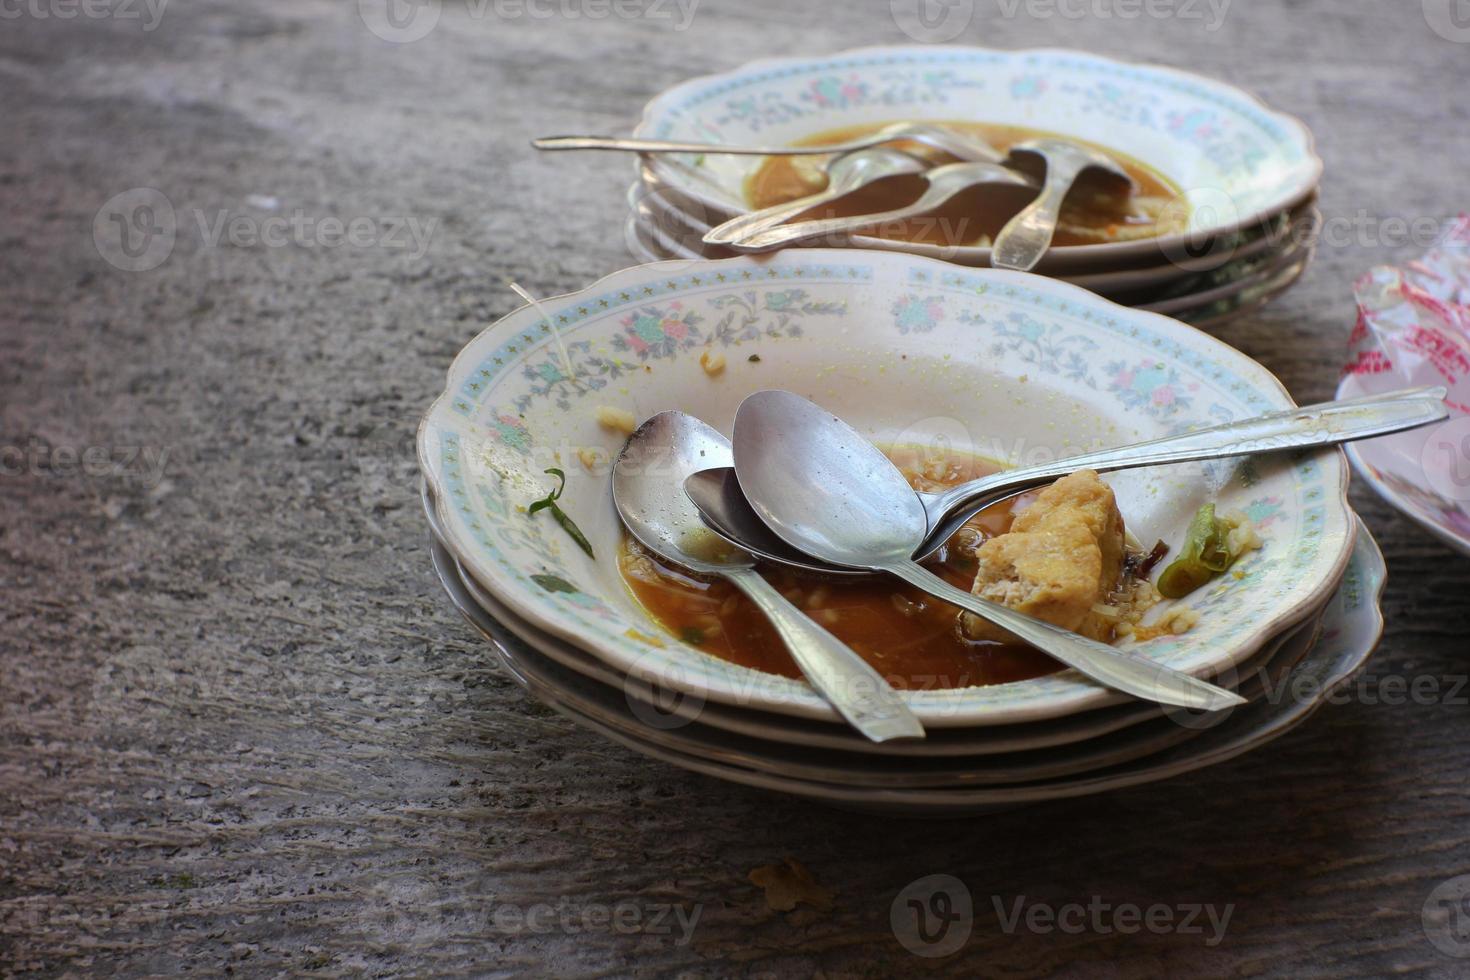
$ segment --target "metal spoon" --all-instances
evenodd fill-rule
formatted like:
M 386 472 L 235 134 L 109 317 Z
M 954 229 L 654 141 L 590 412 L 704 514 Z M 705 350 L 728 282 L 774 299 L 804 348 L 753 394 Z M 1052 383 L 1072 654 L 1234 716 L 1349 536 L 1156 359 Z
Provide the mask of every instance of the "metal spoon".
M 686 476 L 704 466 L 731 463 L 730 445 L 719 433 L 697 419 L 680 412 L 664 412 L 649 419 L 633 433 L 615 463 L 613 473 L 613 498 L 620 516 L 633 535 L 648 549 L 697 573 L 724 577 L 753 601 L 775 627 L 809 682 L 855 728 L 873 741 L 924 736 L 923 726 L 881 675 L 847 646 L 807 617 L 755 571 L 752 555 L 723 541 L 704 525 L 681 487 Z
M 724 245 L 781 223 L 806 211 L 830 202 L 861 188 L 898 176 L 912 176 L 928 169 L 929 163 L 903 152 L 883 146 L 842 155 L 831 161 L 827 168 L 829 185 L 821 192 L 736 217 L 712 229 L 703 236 L 703 242 L 714 245 Z
M 1432 386 L 1279 411 L 1159 439 L 1061 459 L 1036 466 L 1002 471 L 937 493 L 915 492 L 925 510 L 929 529 L 922 544 L 912 554 L 920 562 L 934 553 L 975 513 L 1003 499 L 1049 483 L 1083 467 L 1108 472 L 1146 466 L 1202 461 L 1278 451 L 1317 448 L 1429 425 L 1447 418 L 1446 388 Z M 776 537 L 744 499 L 731 468 L 695 473 L 686 488 L 705 522 L 721 534 L 760 557 L 809 571 L 851 575 L 860 573 L 819 562 Z
M 918 142 L 937 148 L 961 160 L 999 161 L 1002 155 L 979 137 L 942 126 L 915 122 L 900 122 L 888 125 L 872 133 L 839 143 L 814 146 L 752 146 L 596 136 L 559 136 L 538 138 L 531 141 L 532 146 L 540 150 L 606 150 L 648 153 L 683 153 L 775 156 L 780 155 L 816 155 L 845 153 L 903 140 Z
M 1114 689 L 1155 702 L 1212 710 L 1245 702 L 1239 695 L 983 599 L 952 585 L 917 564 L 911 557 L 928 530 L 925 508 L 900 471 L 878 449 L 835 416 L 799 396 L 783 391 L 760 391 L 745 398 L 736 415 L 733 445 L 736 472 L 744 495 L 770 529 L 794 547 L 833 564 L 887 572 L 936 597 L 982 617 L 1065 664 Z
M 1029 271 L 1037 265 L 1049 247 L 1054 235 L 1063 201 L 1083 171 L 1095 170 L 1107 175 L 1131 191 L 1134 186 L 1132 179 L 1116 160 L 1102 153 L 1062 139 L 1042 138 L 1018 143 L 1011 148 L 1007 163 L 1015 163 L 1017 156 L 1038 156 L 1045 161 L 1046 173 L 1041 193 L 1005 225 L 997 235 L 992 246 L 991 265 L 996 268 Z
M 729 247 L 743 251 L 763 251 L 782 247 L 799 241 L 831 235 L 858 231 L 927 214 L 937 209 L 960 193 L 976 186 L 987 184 L 1026 187 L 1035 187 L 1031 178 L 997 164 L 981 162 L 944 164 L 923 174 L 929 185 L 920 199 L 904 207 L 874 214 L 798 222 L 760 231 L 730 243 Z

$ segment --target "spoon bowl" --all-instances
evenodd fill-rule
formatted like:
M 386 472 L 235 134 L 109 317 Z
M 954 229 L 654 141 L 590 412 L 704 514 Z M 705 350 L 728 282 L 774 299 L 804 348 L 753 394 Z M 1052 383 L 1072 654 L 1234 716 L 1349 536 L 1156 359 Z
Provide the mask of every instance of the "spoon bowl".
M 968 520 L 984 508 L 1084 468 L 1105 472 L 1327 446 L 1431 425 L 1448 417 L 1443 386 L 1411 389 L 1279 411 L 1159 439 L 1062 459 L 1029 467 L 1002 471 L 934 493 L 914 491 L 927 515 L 929 527 L 923 543 L 911 556 L 919 562 L 933 554 Z M 698 471 L 686 483 L 686 491 L 706 523 L 729 541 L 737 542 L 761 558 L 812 572 L 842 575 L 859 574 L 853 570 L 822 562 L 794 547 L 772 531 L 740 491 L 733 468 Z
M 930 166 L 927 162 L 915 156 L 887 147 L 875 147 L 840 155 L 829 162 L 827 169 L 829 184 L 823 191 L 736 217 L 712 229 L 703 236 L 703 242 L 714 245 L 726 245 L 765 229 L 776 226 L 809 210 L 837 200 L 859 189 L 883 182 L 895 177 L 919 175 Z
M 1016 188 L 1033 188 L 1036 184 L 1030 177 L 995 163 L 983 162 L 959 162 L 936 167 L 924 173 L 928 186 L 918 200 L 899 208 L 871 214 L 805 221 L 759 230 L 730 243 L 730 247 L 745 251 L 765 251 L 824 236 L 860 231 L 925 215 L 941 207 L 961 193 L 981 185 Z
M 715 430 L 694 417 L 681 412 L 664 412 L 649 419 L 628 440 L 613 467 L 612 492 L 617 512 L 632 535 L 648 549 L 697 573 L 718 575 L 728 570 L 754 567 L 754 556 L 710 531 L 680 485 L 686 475 L 705 467 L 734 464 L 729 443 Z
M 755 571 L 753 556 L 708 529 L 682 488 L 687 477 L 700 468 L 732 462 L 731 447 L 721 434 L 701 421 L 682 412 L 670 411 L 652 417 L 633 433 L 614 464 L 612 486 L 615 507 L 630 532 L 651 551 L 694 572 L 723 577 L 747 596 L 770 620 L 808 681 L 859 731 L 876 742 L 901 737 L 922 737 L 925 731 L 917 718 L 882 676 L 846 645 L 806 616 Z
M 1042 138 L 1020 142 L 1012 147 L 1006 162 L 1011 165 L 1038 158 L 1045 163 L 1045 177 L 1042 189 L 1035 199 L 1012 218 L 997 235 L 993 244 L 992 266 L 1028 272 L 1038 264 L 1050 246 L 1059 220 L 1063 203 L 1081 175 L 1088 172 L 1100 174 L 1130 193 L 1135 189 L 1134 181 L 1118 162 L 1106 154 L 1071 141 L 1054 138 Z
M 928 532 L 925 507 L 902 474 L 884 454 L 839 418 L 791 392 L 767 390 L 748 395 L 737 411 L 733 444 L 736 474 L 742 491 L 761 520 L 790 545 L 832 564 L 887 572 L 943 600 L 982 617 L 1087 676 L 1117 690 L 1161 703 L 1215 711 L 1244 701 L 1237 694 L 1030 617 L 957 588 L 916 563 L 911 557 Z

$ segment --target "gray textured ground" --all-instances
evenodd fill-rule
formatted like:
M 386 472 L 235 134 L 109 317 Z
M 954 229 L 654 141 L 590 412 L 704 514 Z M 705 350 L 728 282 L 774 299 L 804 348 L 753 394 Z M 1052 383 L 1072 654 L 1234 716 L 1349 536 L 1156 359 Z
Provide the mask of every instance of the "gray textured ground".
M 527 701 L 442 598 L 429 568 L 408 447 L 412 429 L 458 347 L 515 302 L 501 284 L 510 277 L 545 295 L 570 289 L 628 263 L 620 231 L 628 164 L 608 157 L 535 158 L 524 144 L 535 133 L 625 130 L 650 94 L 689 75 L 763 56 L 905 40 L 882 1 L 832 5 L 704 0 L 686 33 L 661 20 L 473 17 L 452 3 L 430 37 L 394 46 L 367 31 L 354 3 L 177 1 L 150 32 L 145 19 L 44 17 L 66 5 L 40 0 L 0 20 L 0 447 L 0 798 L 0 974 L 353 974 L 504 973 L 856 976 L 931 968 L 954 975 L 1462 974 L 1470 967 L 1427 942 L 1420 913 L 1434 885 L 1470 869 L 1466 704 L 1369 704 L 1382 677 L 1463 676 L 1470 567 L 1362 492 L 1354 497 L 1389 555 L 1388 634 L 1364 692 L 1261 754 L 1165 784 L 965 824 L 904 824 L 842 815 L 681 773 L 609 746 Z M 1430 31 L 1418 3 L 1236 2 L 1216 32 L 1199 20 L 1004 17 L 996 0 L 978 0 L 968 43 L 1074 46 L 1197 69 L 1245 85 L 1312 124 L 1329 167 L 1321 201 L 1328 217 L 1382 219 L 1448 216 L 1466 203 L 1464 86 L 1470 50 Z M 1326 245 L 1301 287 L 1223 337 L 1267 363 L 1302 400 L 1330 396 L 1352 312 L 1349 281 L 1369 265 L 1419 251 L 1402 240 Z M 1198 935 L 1003 933 L 990 900 L 1235 903 L 1226 941 L 1210 949 Z M 410 216 L 437 223 L 426 255 L 392 247 L 208 244 L 194 216 L 291 214 L 315 218 Z M 963 877 L 978 902 L 975 933 L 959 955 L 933 964 L 907 955 L 888 931 L 888 903 L 909 880 L 938 871 Z M 137 186 L 162 190 L 181 216 L 174 254 L 153 272 L 124 273 L 99 259 L 92 218 L 111 196 Z M 543 902 L 570 907 L 702 905 L 693 940 L 612 929 L 515 933 L 495 913 Z M 838 894 L 832 911 L 769 912 L 746 872 L 791 854 Z M 102 447 L 84 467 L 50 450 Z M 119 472 L 127 446 L 152 454 Z

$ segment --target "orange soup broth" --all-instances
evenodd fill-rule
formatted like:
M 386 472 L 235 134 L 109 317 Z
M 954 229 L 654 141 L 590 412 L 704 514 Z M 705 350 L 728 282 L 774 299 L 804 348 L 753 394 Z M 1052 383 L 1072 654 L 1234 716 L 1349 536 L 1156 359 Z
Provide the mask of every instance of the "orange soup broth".
M 1157 219 L 1130 206 L 1130 201 L 1145 199 L 1174 201 L 1180 199 L 1179 188 L 1153 168 L 1114 149 L 1074 140 L 1106 153 L 1118 161 L 1136 184 L 1131 198 L 1110 193 L 1106 185 L 1085 175 L 1079 180 L 1078 192 L 1069 196 L 1053 244 L 1060 246 L 1092 244 L 1118 239 L 1124 226 L 1134 226 L 1127 237 L 1136 237 Z M 880 237 L 952 247 L 989 242 L 1006 222 L 1034 197 L 1035 191 L 1022 187 L 987 186 L 963 192 L 931 215 L 883 225 L 867 233 Z M 761 209 L 819 192 L 827 186 L 826 174 L 813 166 L 823 157 L 782 157 L 768 157 L 746 180 L 745 196 L 752 209 Z M 794 220 L 840 217 L 877 213 L 902 207 L 916 200 L 927 186 L 920 176 L 896 177 L 853 193 L 832 204 L 810 210 Z M 1014 144 L 1025 140 L 1056 135 L 1023 127 L 967 122 L 943 122 L 944 126 L 978 135 L 1003 154 Z M 875 123 L 834 129 L 797 141 L 796 145 L 824 145 L 862 137 L 889 124 Z M 953 157 L 922 144 L 901 141 L 893 146 L 940 164 L 954 161 Z M 1163 234 L 1181 229 L 1162 225 L 1151 234 Z M 1177 207 L 1168 216 L 1175 222 L 1183 222 Z M 1031 176 L 1042 176 L 1038 166 Z
M 1056 661 L 1030 647 L 964 639 L 959 629 L 959 609 L 882 575 L 848 580 L 808 576 L 784 567 L 763 563 L 759 572 L 791 601 L 853 649 L 899 689 L 937 689 L 988 685 L 1032 678 L 1062 669 Z M 747 598 L 726 581 L 694 576 L 666 563 L 626 536 L 618 561 L 624 581 L 641 606 L 671 634 L 709 654 L 745 667 L 793 678 L 802 676 L 773 627 Z M 1020 496 L 992 506 L 974 517 L 925 565 L 953 584 L 969 591 L 976 573 L 974 550 L 986 540 L 1008 530 Z M 937 490 L 995 472 L 1000 466 L 979 457 L 908 447 L 890 447 L 885 450 L 918 490 Z

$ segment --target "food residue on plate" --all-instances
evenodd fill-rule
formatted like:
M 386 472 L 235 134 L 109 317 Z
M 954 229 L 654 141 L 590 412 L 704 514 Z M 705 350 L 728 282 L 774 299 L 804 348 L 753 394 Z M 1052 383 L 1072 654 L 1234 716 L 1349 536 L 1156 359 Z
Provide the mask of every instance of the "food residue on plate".
M 636 419 L 631 411 L 604 405 L 596 408 L 594 414 L 595 420 L 603 428 L 629 436 L 637 429 Z
M 1147 580 L 1130 574 L 1136 564 L 1128 562 L 1124 523 L 1111 488 L 1092 470 L 1080 470 L 1037 492 L 1030 505 L 1015 517 L 1008 532 L 985 541 L 975 552 L 978 567 L 972 591 L 979 596 L 1098 641 L 1112 642 L 1120 623 L 1136 623 L 1159 599 Z M 973 613 L 961 614 L 962 632 L 971 639 L 1012 640 L 1003 630 Z
M 726 356 L 722 353 L 716 353 L 706 350 L 699 356 L 699 363 L 704 372 L 711 377 L 716 376 L 723 372 L 726 366 Z
M 1062 209 L 1053 244 L 1059 246 L 1097 244 L 1153 238 L 1185 230 L 1189 211 L 1179 187 L 1153 168 L 1114 149 L 1063 137 L 1112 155 L 1134 181 L 1134 193 L 1122 196 L 1084 175 Z M 870 233 L 878 237 L 948 246 L 988 246 L 999 229 L 1033 197 L 1035 192 L 1023 187 L 1001 188 L 993 185 L 964 192 L 933 213 L 905 221 L 887 223 Z M 745 195 L 752 210 L 773 206 L 825 190 L 828 180 L 823 155 L 767 157 L 746 180 Z M 837 201 L 797 216 L 796 220 L 880 213 L 907 205 L 919 197 L 927 185 L 919 175 L 892 178 L 854 192 Z M 941 121 L 942 126 L 981 137 L 1003 155 L 1015 142 L 1058 135 L 1023 127 L 963 121 Z M 813 145 L 837 143 L 873 133 L 892 121 L 867 123 L 818 133 L 797 142 Z M 895 147 L 938 163 L 954 162 L 954 158 L 921 144 L 901 141 Z
M 1148 578 L 1169 549 L 1161 542 L 1147 551 L 1132 546 L 1111 488 L 1092 471 L 1082 469 L 1045 488 L 1000 501 L 971 518 L 926 564 L 949 583 L 1103 643 L 1127 637 L 1140 640 L 1188 631 L 1199 617 L 1188 607 L 1170 607 L 1153 623 L 1142 622 L 1163 597 Z M 1030 679 L 1060 670 L 1061 664 L 982 619 L 909 586 L 885 578 L 833 579 L 803 574 L 788 567 L 762 563 L 757 570 L 788 599 L 859 654 L 899 689 L 939 689 L 978 686 Z M 746 667 L 794 678 L 802 675 L 774 628 L 753 604 L 730 583 L 691 574 L 663 560 L 626 535 L 619 557 L 619 571 L 636 600 L 671 634 L 711 655 Z M 998 464 L 970 454 L 899 445 L 885 450 L 917 490 L 937 491 L 999 470 Z M 1259 539 L 1246 521 L 1222 533 L 1241 547 Z M 1181 559 L 1195 552 L 1192 535 L 1181 550 Z

